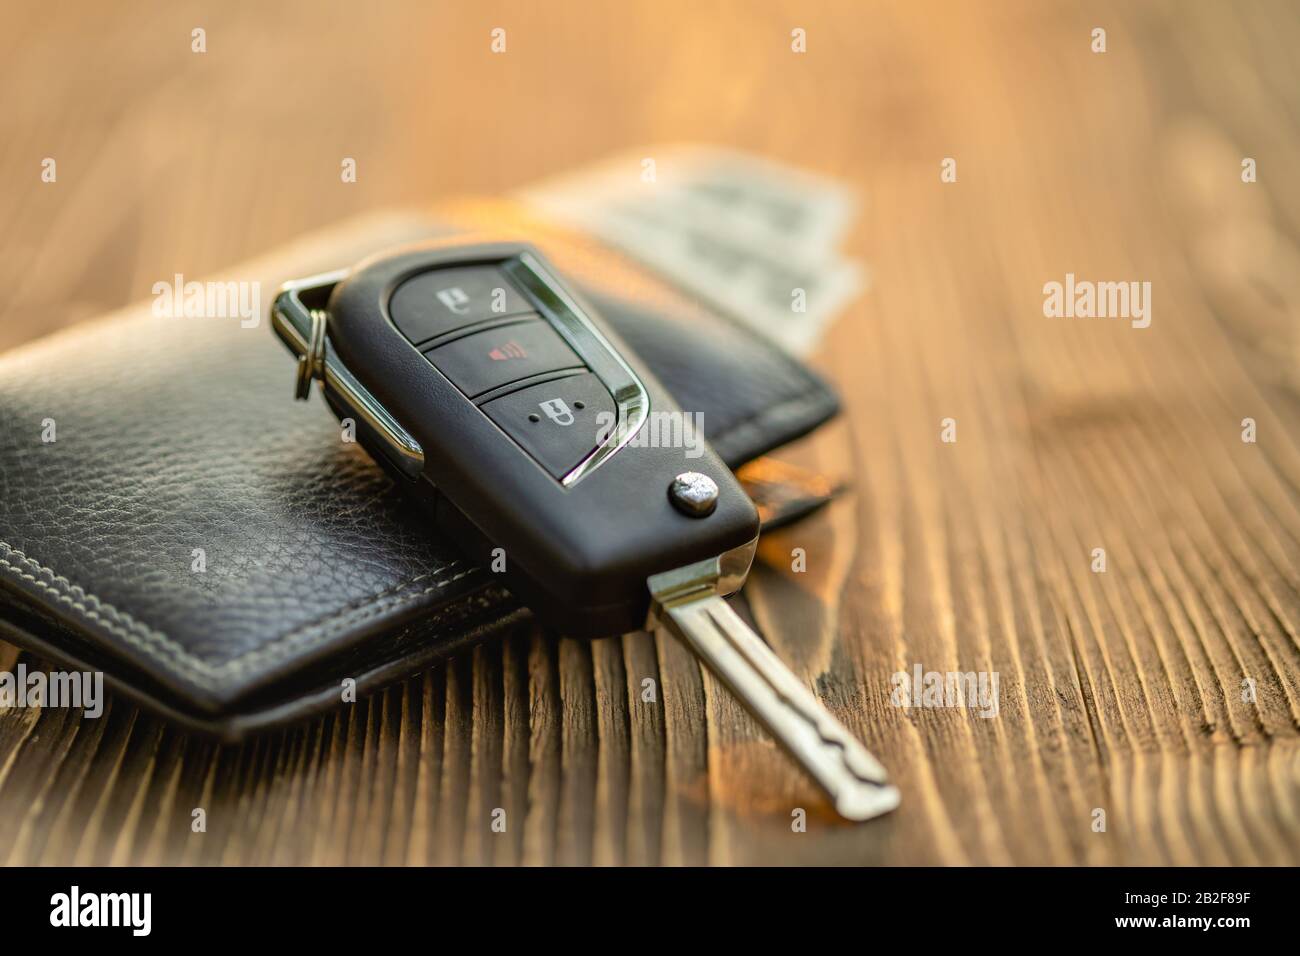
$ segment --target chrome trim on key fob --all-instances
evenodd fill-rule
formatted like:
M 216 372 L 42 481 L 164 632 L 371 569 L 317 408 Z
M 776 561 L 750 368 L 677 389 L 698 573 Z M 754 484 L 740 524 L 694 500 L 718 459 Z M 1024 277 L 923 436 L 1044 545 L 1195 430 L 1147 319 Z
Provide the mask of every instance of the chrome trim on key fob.
M 649 413 L 649 396 L 640 380 L 588 318 L 582 308 L 566 293 L 561 285 L 534 256 L 526 252 L 504 262 L 501 268 L 542 308 L 544 315 L 603 383 L 615 400 L 619 420 L 601 444 L 562 478 L 562 484 L 568 487 L 590 474 L 611 456 L 630 442 L 645 422 Z
M 325 392 L 350 410 L 382 440 L 387 456 L 403 474 L 415 479 L 423 472 L 424 456 L 420 444 L 355 377 L 338 356 L 329 342 L 323 303 L 332 288 L 348 274 L 345 269 L 285 283 L 273 302 L 271 313 L 272 325 L 279 338 L 298 359 L 296 397 L 302 401 L 309 397 L 310 380 L 320 381 Z M 321 301 L 321 307 L 310 308 L 304 300 L 304 295 Z

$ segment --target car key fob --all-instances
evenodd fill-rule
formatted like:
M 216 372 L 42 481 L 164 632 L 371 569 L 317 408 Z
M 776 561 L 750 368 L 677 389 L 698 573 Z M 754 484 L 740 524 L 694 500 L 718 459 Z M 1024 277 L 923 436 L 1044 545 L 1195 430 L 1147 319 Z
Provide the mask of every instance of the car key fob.
M 505 583 L 548 624 L 572 636 L 597 637 L 643 628 L 649 604 L 647 576 L 752 543 L 758 532 L 758 515 L 731 472 L 708 447 L 670 447 L 684 417 L 669 395 L 573 293 L 563 287 L 537 251 L 524 245 L 442 245 L 391 254 L 365 261 L 334 286 L 328 299 L 328 338 L 339 359 L 406 435 L 395 442 L 381 430 L 358 428 L 358 438 L 380 460 L 397 467 L 401 482 L 421 499 L 450 538 L 486 566 L 504 567 Z M 668 492 L 678 474 L 705 475 L 718 489 L 709 514 L 696 517 L 675 507 Z M 365 411 L 343 393 L 343 412 L 361 422 Z M 663 427 L 655 442 L 643 440 L 651 413 Z
M 861 819 L 892 808 L 898 798 L 879 765 L 719 597 L 742 585 L 757 543 L 759 515 L 730 470 L 703 440 L 699 415 L 688 415 L 586 303 L 563 283 L 537 250 L 524 243 L 469 244 L 441 242 L 372 257 L 350 270 L 288 284 L 272 306 L 272 326 L 299 360 L 298 395 L 306 398 L 312 379 L 321 381 L 327 401 L 342 419 L 353 419 L 361 444 L 418 500 L 443 532 L 474 558 L 504 575 L 505 584 L 548 625 L 571 636 L 598 638 L 661 623 L 686 641 L 834 797 L 842 814 Z

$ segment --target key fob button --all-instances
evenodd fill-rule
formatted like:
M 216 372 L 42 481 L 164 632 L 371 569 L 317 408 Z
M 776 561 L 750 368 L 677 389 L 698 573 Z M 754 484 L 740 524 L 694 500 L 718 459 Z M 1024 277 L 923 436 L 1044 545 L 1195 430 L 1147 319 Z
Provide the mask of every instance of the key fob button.
M 538 374 L 583 366 L 582 361 L 549 324 L 539 319 L 527 322 L 497 327 L 460 338 L 425 353 L 432 363 L 467 395 L 472 398 L 498 387 Z
M 586 373 L 531 386 L 482 405 L 484 412 L 554 477 L 561 479 L 595 449 L 616 419 L 615 402 L 603 384 L 594 374 Z
M 417 345 L 434 337 L 486 319 L 499 318 L 531 312 L 532 307 L 499 269 L 491 265 L 430 270 L 416 275 L 400 284 L 389 300 L 389 313 L 394 323 L 407 339 Z

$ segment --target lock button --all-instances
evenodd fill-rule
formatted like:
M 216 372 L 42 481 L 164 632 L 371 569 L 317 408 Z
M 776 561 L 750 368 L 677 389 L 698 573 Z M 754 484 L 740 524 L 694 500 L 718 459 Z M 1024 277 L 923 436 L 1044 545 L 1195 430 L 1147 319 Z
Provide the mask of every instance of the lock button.
M 561 479 L 595 449 L 612 429 L 616 419 L 616 408 L 613 398 L 595 374 L 585 373 L 535 385 L 491 401 L 482 406 L 483 411 L 556 479 Z
M 389 313 L 395 325 L 411 343 L 418 345 L 440 335 L 486 320 L 524 314 L 532 311 L 532 307 L 498 268 L 484 265 L 429 270 L 411 277 L 400 284 L 389 299 Z

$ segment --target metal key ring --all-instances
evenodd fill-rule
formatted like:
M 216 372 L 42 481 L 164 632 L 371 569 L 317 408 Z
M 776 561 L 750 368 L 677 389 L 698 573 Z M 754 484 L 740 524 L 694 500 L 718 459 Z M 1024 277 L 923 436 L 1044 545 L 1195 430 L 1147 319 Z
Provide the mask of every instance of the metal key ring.
M 316 378 L 323 378 L 323 368 L 326 333 L 326 314 L 319 310 L 313 310 L 311 314 L 312 322 L 310 338 L 306 352 L 298 358 L 295 397 L 300 400 L 309 398 L 311 382 Z

